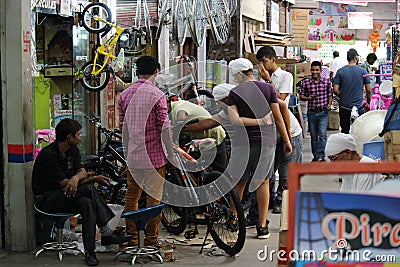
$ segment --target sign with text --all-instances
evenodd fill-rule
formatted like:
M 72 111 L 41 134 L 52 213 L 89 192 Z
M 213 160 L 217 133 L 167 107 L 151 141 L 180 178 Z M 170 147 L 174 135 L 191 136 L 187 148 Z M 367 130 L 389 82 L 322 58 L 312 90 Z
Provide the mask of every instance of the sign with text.
M 309 14 L 309 11 L 306 9 L 291 9 L 290 12 L 290 32 L 293 37 L 291 44 L 293 46 L 303 46 L 303 47 L 307 45 L 308 37 Z
M 348 29 L 373 29 L 373 12 L 348 12 Z

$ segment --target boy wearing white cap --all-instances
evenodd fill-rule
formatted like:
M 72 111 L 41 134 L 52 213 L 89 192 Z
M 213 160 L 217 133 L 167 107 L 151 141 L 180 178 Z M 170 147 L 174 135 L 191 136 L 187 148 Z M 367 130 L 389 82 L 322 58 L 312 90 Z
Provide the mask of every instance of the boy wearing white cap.
M 273 166 L 276 143 L 275 130 L 274 125 L 267 126 L 253 127 L 245 126 L 245 135 L 239 134 L 242 125 L 241 118 L 261 118 L 272 111 L 276 126 L 281 134 L 284 145 L 283 152 L 288 155 L 292 152 L 290 140 L 279 108 L 278 99 L 274 87 L 267 83 L 256 81 L 253 72 L 253 65 L 248 59 L 240 58 L 230 62 L 229 67 L 232 74 L 239 85 L 230 91 L 228 98 L 228 111 L 229 119 L 238 131 L 236 132 L 235 137 L 232 141 L 232 154 L 230 167 L 229 171 L 233 178 L 240 178 L 235 187 L 241 199 L 248 181 L 250 191 L 255 190 L 258 204 L 259 225 L 257 227 L 257 234 L 258 238 L 264 239 L 270 236 L 267 223 L 267 218 L 269 199 L 269 180 L 273 173 Z
M 330 161 L 356 161 L 362 163 L 372 163 L 377 162 L 372 159 L 366 156 L 358 154 L 356 150 L 356 142 L 353 136 L 350 135 L 350 134 L 338 133 L 329 136 L 326 145 L 325 152 Z M 363 192 L 367 191 L 373 187 L 381 178 L 381 174 L 377 173 L 361 173 L 357 174 L 347 174 L 342 176 L 342 185 L 340 191 L 343 192 Z

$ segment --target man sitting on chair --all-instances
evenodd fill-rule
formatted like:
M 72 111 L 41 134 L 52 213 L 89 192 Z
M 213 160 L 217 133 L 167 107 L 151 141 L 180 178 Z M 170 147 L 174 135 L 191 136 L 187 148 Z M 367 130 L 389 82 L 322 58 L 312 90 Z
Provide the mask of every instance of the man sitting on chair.
M 99 262 L 94 252 L 95 246 L 96 224 L 101 230 L 101 241 L 102 245 L 117 244 L 127 242 L 130 237 L 125 237 L 117 236 L 110 228 L 108 223 L 115 215 L 100 196 L 91 182 L 97 182 L 103 184 L 108 185 L 109 178 L 102 176 L 98 176 L 88 177 L 86 172 L 81 163 L 81 159 L 80 152 L 77 146 L 81 139 L 80 134 L 81 125 L 75 120 L 67 118 L 60 121 L 56 128 L 56 140 L 46 147 L 41 150 L 34 164 L 32 176 L 32 187 L 34 194 L 43 196 L 38 204 L 38 208 L 49 213 L 57 213 L 64 212 L 81 214 L 82 218 L 82 233 L 85 252 L 85 261 L 88 266 L 97 266 Z

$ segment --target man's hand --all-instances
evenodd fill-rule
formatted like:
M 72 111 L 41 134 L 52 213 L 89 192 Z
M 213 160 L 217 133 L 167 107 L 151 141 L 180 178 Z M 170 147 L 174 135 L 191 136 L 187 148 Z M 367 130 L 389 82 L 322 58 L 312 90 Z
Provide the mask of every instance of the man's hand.
M 262 125 L 272 125 L 273 123 L 273 116 L 272 111 L 270 112 L 265 116 L 264 116 L 262 120 L 263 120 L 264 124 Z
M 262 79 L 266 81 L 270 81 L 271 79 L 271 78 L 268 71 L 265 68 L 263 64 L 259 64 L 259 74 Z
M 74 197 L 76 193 L 79 181 L 79 177 L 75 176 L 73 176 L 68 182 L 65 186 L 63 190 L 65 195 L 68 197 Z
M 111 187 L 110 181 L 112 180 L 108 177 L 102 175 L 99 175 L 91 177 L 93 180 L 94 181 L 100 184 L 104 185 L 108 187 Z
M 292 146 L 290 142 L 285 142 L 283 146 L 283 151 L 286 157 L 290 155 L 292 152 Z

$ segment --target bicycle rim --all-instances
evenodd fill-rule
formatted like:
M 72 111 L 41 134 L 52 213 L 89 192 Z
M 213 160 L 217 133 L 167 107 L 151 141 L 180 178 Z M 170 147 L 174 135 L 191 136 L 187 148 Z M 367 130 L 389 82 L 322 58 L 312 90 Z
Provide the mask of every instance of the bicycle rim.
M 175 16 L 175 23 L 174 27 L 176 28 L 176 36 L 179 46 L 183 46 L 186 38 L 187 32 L 187 27 L 186 16 L 184 6 L 184 2 L 182 2 L 187 0 L 177 0 L 177 5 L 175 11 L 174 18 Z
M 227 0 L 227 2 L 226 0 L 230 16 L 231 17 L 235 14 L 237 7 L 237 0 Z
M 110 77 L 110 73 L 106 70 L 105 69 L 97 75 L 93 75 L 92 72 L 93 68 L 96 67 L 96 69 L 100 69 L 102 67 L 102 63 L 100 62 L 96 63 L 95 67 L 93 62 L 87 62 L 86 64 L 82 66 L 83 77 L 82 78 L 82 86 L 87 90 L 93 92 L 98 92 L 104 89 L 107 85 L 109 81 Z
M 160 37 L 163 25 L 164 25 L 164 21 L 166 17 L 168 6 L 168 0 L 163 0 L 161 8 L 159 12 L 158 25 L 155 37 L 155 38 L 157 41 Z
M 82 19 L 83 27 L 88 31 L 92 33 L 100 33 L 105 31 L 109 29 L 110 26 L 104 22 L 102 22 L 105 21 L 111 22 L 112 14 L 111 15 L 111 10 L 105 4 L 95 2 L 97 3 L 91 3 L 85 7 L 82 13 Z M 100 18 L 104 21 L 99 21 L 93 19 L 94 15 L 95 16 L 101 17 Z
M 204 0 L 205 5 L 208 16 L 208 20 L 210 25 L 213 36 L 216 42 L 220 44 L 224 44 L 228 41 L 230 32 L 230 18 L 229 11 L 227 5 L 226 0 L 210 0 L 210 2 Z
M 191 13 L 187 20 L 190 32 L 193 39 L 196 45 L 196 46 L 200 47 L 203 45 L 206 33 L 207 20 L 206 11 L 205 7 L 204 0 L 194 0 L 193 5 L 191 8 Z
M 150 25 L 151 25 L 150 13 L 148 8 L 147 1 L 148 0 L 143 0 L 143 4 L 144 20 L 144 29 L 143 31 L 145 35 L 144 41 L 145 40 L 147 45 L 152 46 L 152 37 Z
M 182 233 L 185 229 L 188 222 L 188 208 L 172 206 L 168 205 L 163 209 L 162 213 L 162 217 L 161 221 L 166 230 L 171 233 L 178 235 Z M 170 182 L 177 185 L 182 186 L 183 184 L 180 175 L 179 171 L 173 170 L 167 174 L 166 179 Z M 176 197 L 170 192 L 164 192 L 163 198 L 167 200 L 169 198 Z
M 228 194 L 216 201 L 210 204 L 210 215 L 211 213 L 209 224 L 210 233 L 217 246 L 223 250 L 228 254 L 232 256 L 240 252 L 244 246 L 246 234 L 245 221 L 243 209 L 238 195 L 236 190 L 232 189 Z M 234 217 L 233 208 L 237 211 L 237 215 Z M 235 207 L 230 207 L 232 202 Z

